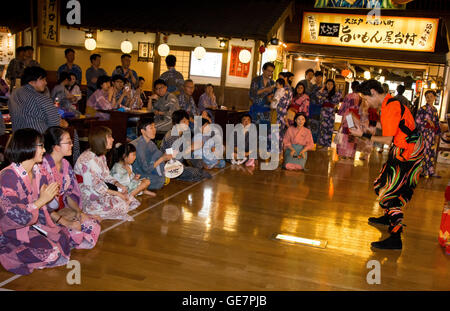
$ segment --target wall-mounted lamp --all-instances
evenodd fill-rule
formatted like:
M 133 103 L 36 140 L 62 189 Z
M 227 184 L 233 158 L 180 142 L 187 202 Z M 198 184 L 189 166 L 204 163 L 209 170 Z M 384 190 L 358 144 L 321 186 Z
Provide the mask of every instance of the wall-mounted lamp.
M 279 43 L 279 39 L 275 38 L 273 38 L 270 40 L 270 44 L 274 45 L 278 45 Z

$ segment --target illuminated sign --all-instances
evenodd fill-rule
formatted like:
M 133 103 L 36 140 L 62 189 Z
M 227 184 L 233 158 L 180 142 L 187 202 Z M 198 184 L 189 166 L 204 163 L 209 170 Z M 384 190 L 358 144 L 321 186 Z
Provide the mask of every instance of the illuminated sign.
M 411 51 L 434 52 L 439 20 L 435 18 L 421 18 L 403 17 L 381 16 L 377 18 L 373 18 L 366 15 L 335 14 L 331 13 L 304 12 L 303 19 L 301 37 L 301 43 L 366 48 L 389 49 Z

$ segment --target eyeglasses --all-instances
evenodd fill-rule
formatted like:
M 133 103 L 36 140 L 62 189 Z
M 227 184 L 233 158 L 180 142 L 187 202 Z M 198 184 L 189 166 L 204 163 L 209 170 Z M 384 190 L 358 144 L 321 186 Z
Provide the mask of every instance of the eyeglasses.
M 42 147 L 45 145 L 42 143 L 34 145 L 37 147 Z
M 71 141 L 67 142 L 61 142 L 60 145 L 66 144 L 71 145 L 73 145 L 73 142 Z

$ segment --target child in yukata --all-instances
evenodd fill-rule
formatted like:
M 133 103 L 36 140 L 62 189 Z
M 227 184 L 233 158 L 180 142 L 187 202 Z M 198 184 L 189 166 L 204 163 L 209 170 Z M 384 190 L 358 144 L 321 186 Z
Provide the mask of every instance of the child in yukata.
M 211 132 L 210 121 L 206 119 L 202 118 L 202 123 L 201 132 L 194 135 L 194 158 L 201 158 L 206 169 L 219 168 L 225 168 L 225 159 L 218 159 L 215 154 L 215 148 L 214 141 L 210 135 L 206 135 Z
M 238 150 L 237 141 L 237 137 L 238 133 L 235 131 L 234 144 L 234 152 L 232 155 L 231 163 L 236 165 L 240 165 L 245 163 L 245 166 L 251 167 L 255 167 L 255 159 L 249 157 L 251 153 L 250 146 L 250 135 L 249 130 L 251 126 L 252 122 L 251 116 L 248 114 L 244 114 L 241 118 L 241 123 L 243 127 L 243 131 L 240 135 L 244 135 L 245 150 L 244 151 L 244 159 L 238 159 L 237 154 Z
M 136 159 L 136 147 L 132 144 L 123 144 L 118 148 L 117 153 L 117 161 L 114 165 L 111 170 L 111 175 L 118 181 L 123 185 L 127 187 L 129 194 L 134 197 L 143 193 L 153 197 L 157 195 L 153 192 L 146 189 L 150 184 L 149 180 L 145 178 L 141 179 L 139 174 L 136 174 L 133 172 L 132 165 Z
M 271 123 L 276 125 L 277 121 L 277 107 L 281 99 L 285 94 L 285 88 L 284 90 L 285 84 L 285 80 L 281 78 L 280 78 L 276 80 L 276 90 L 274 95 L 271 101 Z

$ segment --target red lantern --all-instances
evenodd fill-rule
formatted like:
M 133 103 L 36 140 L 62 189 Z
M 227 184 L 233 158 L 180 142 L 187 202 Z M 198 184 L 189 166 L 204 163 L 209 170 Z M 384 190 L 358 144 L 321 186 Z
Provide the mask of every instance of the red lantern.
M 265 52 L 265 50 L 266 50 L 264 45 L 262 45 L 259 47 L 259 51 L 261 54 Z
M 417 80 L 416 83 L 416 93 L 420 93 L 422 89 L 423 85 L 423 81 L 421 80 Z
M 348 69 L 345 69 L 341 71 L 341 75 L 345 77 L 350 76 L 348 75 L 352 72 Z

